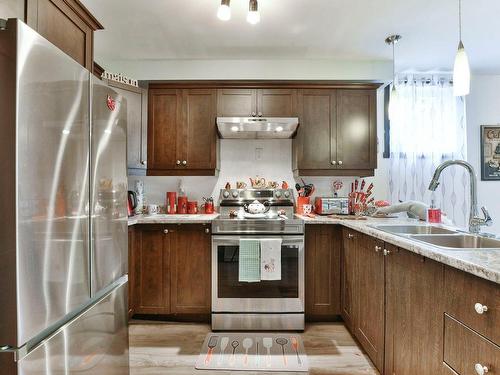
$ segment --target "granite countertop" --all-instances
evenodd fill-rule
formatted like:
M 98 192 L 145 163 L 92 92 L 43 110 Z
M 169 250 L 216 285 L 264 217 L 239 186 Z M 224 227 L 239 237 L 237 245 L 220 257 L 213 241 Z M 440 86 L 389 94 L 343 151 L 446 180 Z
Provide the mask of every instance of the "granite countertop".
M 210 223 L 219 216 L 218 212 L 213 214 L 179 214 L 169 215 L 165 214 L 149 215 L 138 215 L 129 217 L 128 221 L 128 225 L 131 226 L 137 224 L 194 224 L 198 223 L 199 224 Z
M 313 218 L 296 215 L 295 216 L 303 220 L 305 224 L 331 224 L 342 225 L 399 247 L 477 276 L 500 284 L 500 249 L 464 250 L 447 250 L 428 244 L 416 241 L 406 237 L 393 234 L 374 228 L 373 225 L 386 224 L 419 224 L 417 220 L 401 218 L 386 218 L 382 219 L 368 218 L 364 220 L 352 220 L 317 216 Z M 140 215 L 129 218 L 129 226 L 137 224 L 157 224 L 210 223 L 220 215 L 216 214 L 180 215 L 167 215 L 163 214 L 153 215 Z
M 450 250 L 444 249 L 428 244 L 416 241 L 406 237 L 389 233 L 372 227 L 373 225 L 388 224 L 425 224 L 416 220 L 401 218 L 381 219 L 369 218 L 362 220 L 332 219 L 332 218 L 316 216 L 315 218 L 311 218 L 295 215 L 304 220 L 305 224 L 336 224 L 344 226 L 379 239 L 383 241 L 426 257 L 477 276 L 494 282 L 500 285 L 500 250 L 496 249 L 466 250 Z

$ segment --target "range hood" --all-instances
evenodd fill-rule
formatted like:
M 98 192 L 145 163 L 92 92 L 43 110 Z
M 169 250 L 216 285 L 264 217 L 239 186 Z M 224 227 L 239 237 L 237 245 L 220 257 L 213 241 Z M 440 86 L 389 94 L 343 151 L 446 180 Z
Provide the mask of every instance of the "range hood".
M 293 137 L 298 126 L 299 122 L 297 117 L 284 118 L 274 117 L 217 117 L 217 127 L 221 138 L 232 139 L 285 139 Z

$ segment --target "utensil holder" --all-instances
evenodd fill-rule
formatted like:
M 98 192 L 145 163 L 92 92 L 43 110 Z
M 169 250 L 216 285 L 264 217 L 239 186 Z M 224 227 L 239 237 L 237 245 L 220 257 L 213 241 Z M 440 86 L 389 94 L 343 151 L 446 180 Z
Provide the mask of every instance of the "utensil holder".
M 310 203 L 310 197 L 302 197 L 300 196 L 298 197 L 297 198 L 296 213 L 299 214 L 304 214 L 303 207 L 305 205 L 311 204 Z

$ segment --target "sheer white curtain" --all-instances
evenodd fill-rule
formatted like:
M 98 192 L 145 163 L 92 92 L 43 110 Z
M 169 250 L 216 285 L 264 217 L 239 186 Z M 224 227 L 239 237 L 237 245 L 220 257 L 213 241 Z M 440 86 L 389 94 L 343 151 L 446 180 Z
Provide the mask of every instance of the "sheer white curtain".
M 463 99 L 454 96 L 450 76 L 431 77 L 409 76 L 399 81 L 397 86 L 398 96 L 391 116 L 390 133 L 390 192 L 392 202 L 412 200 L 422 201 L 428 204 L 433 200 L 455 224 L 462 227 L 466 226 L 466 216 L 468 212 L 468 176 L 462 168 L 452 167 L 443 173 L 440 186 L 436 192 L 429 192 L 428 186 L 435 168 L 442 162 L 449 159 L 466 159 L 466 140 L 465 107 Z

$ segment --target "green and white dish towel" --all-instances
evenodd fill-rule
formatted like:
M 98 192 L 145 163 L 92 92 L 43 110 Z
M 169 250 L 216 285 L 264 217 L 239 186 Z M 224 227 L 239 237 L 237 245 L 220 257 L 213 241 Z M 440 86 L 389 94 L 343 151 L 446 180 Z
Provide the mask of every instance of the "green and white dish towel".
M 260 241 L 253 239 L 240 239 L 239 246 L 239 282 L 261 282 L 260 268 L 261 270 L 260 261 Z

